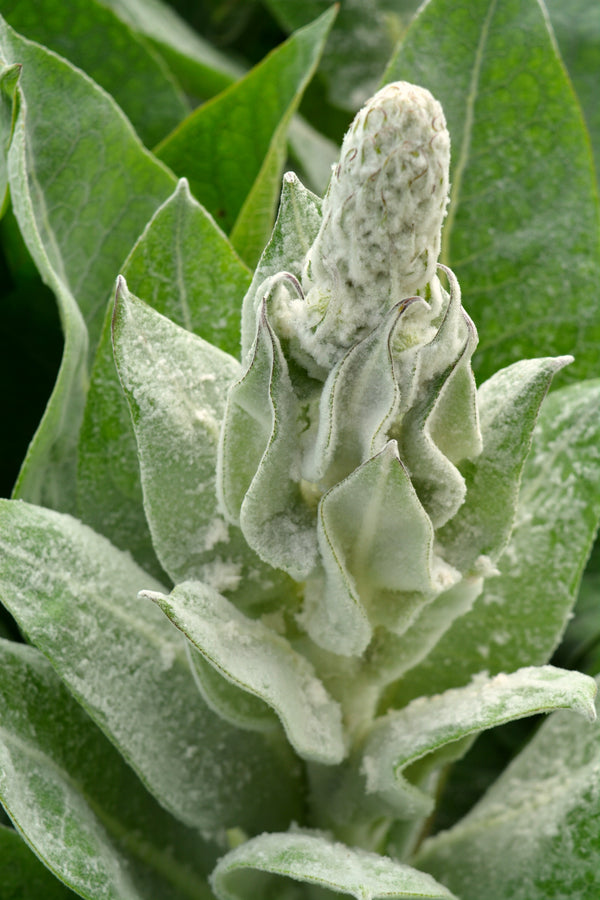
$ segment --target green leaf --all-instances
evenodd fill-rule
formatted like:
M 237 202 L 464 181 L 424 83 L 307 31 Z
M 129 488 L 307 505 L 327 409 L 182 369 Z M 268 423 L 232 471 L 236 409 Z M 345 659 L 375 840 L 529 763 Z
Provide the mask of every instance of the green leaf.
M 523 360 L 497 372 L 479 388 L 477 399 L 483 445 L 482 453 L 473 461 L 467 461 L 461 468 L 467 484 L 466 500 L 457 513 L 437 535 L 444 548 L 444 558 L 464 572 L 468 572 L 484 554 L 492 565 L 506 545 L 512 530 L 522 471 L 531 445 L 531 438 L 540 407 L 554 374 L 571 361 L 570 356 L 555 359 Z
M 22 63 L 23 69 L 18 90 L 18 116 L 8 156 L 10 188 L 14 211 L 27 246 L 42 277 L 56 295 L 65 337 L 65 348 L 57 382 L 45 414 L 24 463 L 16 489 L 16 496 L 71 511 L 75 508 L 75 451 L 87 385 L 86 356 L 88 349 L 87 324 L 93 345 L 96 339 L 108 290 L 123 256 L 123 247 L 130 246 L 146 221 L 173 184 L 171 175 L 147 152 L 114 102 L 80 71 L 47 50 L 20 37 L 0 19 L 0 54 L 8 64 Z M 90 196 L 86 184 L 90 179 L 95 188 Z
M 321 221 L 321 200 L 305 188 L 293 173 L 289 172 L 284 175 L 278 213 L 272 234 L 261 256 L 253 276 L 251 284 L 244 298 L 242 312 L 242 361 L 246 360 L 256 337 L 257 325 L 257 316 L 260 312 L 265 291 L 268 287 L 269 280 L 283 271 L 288 272 L 300 282 L 304 259 L 318 232 Z
M 459 894 L 461 900 L 544 900 L 549 897 L 590 898 L 597 896 L 600 889 L 600 870 L 598 866 L 598 831 L 600 824 L 600 805 L 597 787 L 597 774 L 600 763 L 600 728 L 561 712 L 553 715 L 542 726 L 523 752 L 514 760 L 478 804 L 451 830 L 439 834 L 424 843 L 415 861 Z
M 547 27 L 542 6 L 535 0 L 476 0 L 467 6 L 448 0 L 430 0 L 412 23 L 398 52 L 385 73 L 385 81 L 402 79 L 428 87 L 443 105 L 452 140 L 453 156 L 451 202 L 443 233 L 442 259 L 456 271 L 469 313 L 477 323 L 481 341 L 474 364 L 481 377 L 488 377 L 498 368 L 525 357 L 573 353 L 577 360 L 567 375 L 573 379 L 596 375 L 600 324 L 596 289 L 600 280 L 599 213 L 588 143 L 581 116 Z
M 280 568 L 296 580 L 303 580 L 314 567 L 317 551 L 314 517 L 302 499 L 299 482 L 301 448 L 299 441 L 299 403 L 294 391 L 281 345 L 268 319 L 266 296 L 260 314 L 256 338 L 246 372 L 229 390 L 221 434 L 217 488 L 220 504 L 229 521 L 239 524 L 248 543 L 262 559 L 275 568 Z
M 157 150 L 160 157 L 179 174 L 188 177 L 193 192 L 223 227 L 237 235 L 236 246 L 251 264 L 255 262 L 270 233 L 279 191 L 281 169 L 285 156 L 285 142 L 288 125 L 317 63 L 335 13 L 332 9 L 311 25 L 298 32 L 240 81 L 193 113 Z
M 0 868 L 3 880 L 0 889 L 0 897 L 4 900 L 39 900 L 41 896 L 47 900 L 73 900 L 76 896 L 45 867 L 28 847 L 19 834 L 12 829 L 0 825 Z
M 405 708 L 393 711 L 375 722 L 362 750 L 362 770 L 365 776 L 367 798 L 376 793 L 380 800 L 380 810 L 388 804 L 398 818 L 410 818 L 416 814 L 427 814 L 433 809 L 434 799 L 418 790 L 414 782 L 425 785 L 432 766 L 439 766 L 437 755 L 433 752 L 479 732 L 516 719 L 560 708 L 571 708 L 593 721 L 596 715 L 594 703 L 596 684 L 590 677 L 551 666 L 522 668 L 510 674 L 499 674 L 494 677 L 479 675 L 466 687 L 451 689 L 435 696 L 417 698 Z M 408 765 L 422 760 L 417 770 L 413 769 L 410 781 L 401 773 Z
M 600 518 L 600 462 L 597 451 L 600 440 L 600 380 L 572 385 L 550 394 L 542 407 L 534 434 L 531 452 L 524 469 L 514 531 L 497 565 L 500 575 L 487 579 L 482 593 L 469 612 L 455 621 L 426 659 L 405 675 L 388 697 L 389 704 L 402 706 L 412 698 L 467 683 L 473 674 L 483 669 L 493 673 L 546 662 L 558 643 L 576 597 L 582 571 L 590 551 Z
M 381 856 L 335 843 L 316 832 L 292 831 L 287 833 L 265 834 L 246 842 L 222 858 L 215 869 L 211 881 L 218 900 L 248 900 L 260 897 L 305 898 L 322 895 L 293 889 L 283 878 L 323 888 L 325 897 L 332 891 L 336 896 L 349 895 L 360 900 L 383 898 L 405 898 L 411 900 L 422 898 L 452 900 L 453 895 L 429 876 L 410 867 Z
M 140 588 L 162 591 L 163 587 L 134 564 L 129 555 L 115 549 L 108 541 L 70 517 L 15 501 L 1 501 L 0 510 L 2 533 L 2 565 L 0 587 L 2 599 L 32 643 L 48 656 L 61 678 L 163 805 L 184 822 L 208 832 L 235 825 L 251 831 L 282 826 L 298 813 L 299 787 L 292 757 L 282 744 L 268 743 L 263 736 L 233 729 L 204 705 L 186 660 L 184 640 L 157 608 L 136 598 Z
M 353 111 L 360 106 L 375 92 L 385 64 L 393 49 L 396 29 L 400 26 L 397 1 L 393 4 L 386 4 L 376 0 L 343 0 L 335 27 L 332 32 L 327 51 L 320 68 L 320 73 L 326 82 L 330 102 L 336 106 Z M 266 0 L 266 4 L 284 28 L 294 30 L 305 24 L 331 5 L 331 0 Z M 394 13 L 386 13 L 386 6 L 391 7 Z
M 595 162 L 596 174 L 600 176 L 600 108 L 597 102 L 597 74 L 600 69 L 600 20 L 595 0 L 573 0 L 567 5 L 561 0 L 544 0 L 560 51 L 582 108 L 590 135 Z
M 159 894 L 166 900 L 211 900 L 206 876 L 219 852 L 217 845 L 204 841 L 200 834 L 176 821 L 150 796 L 122 758 L 67 691 L 47 660 L 35 648 L 0 640 L 0 797 L 20 833 L 50 871 L 84 898 L 115 900 L 151 900 Z M 33 878 L 20 894 L 4 893 L 12 878 L 18 879 L 18 870 L 3 867 L 1 897 L 61 898 L 74 896 L 66 888 L 60 889 L 49 871 L 45 871 L 26 847 L 13 846 L 12 851 L 22 874 Z M 36 883 L 42 889 L 36 894 L 31 892 Z
M 210 587 L 199 582 L 185 582 L 176 586 L 169 596 L 148 592 L 142 594 L 156 602 L 166 615 L 192 642 L 212 666 L 243 692 L 248 692 L 268 704 L 279 716 L 289 741 L 301 757 L 330 765 L 341 762 L 345 754 L 340 706 L 330 697 L 308 661 L 293 649 L 288 640 L 260 621 L 248 619 L 227 600 Z
M 229 353 L 237 353 L 239 346 L 239 305 L 251 276 L 210 216 L 190 195 L 186 180 L 181 180 L 175 191 L 155 213 L 131 252 L 122 270 L 134 293 L 141 295 L 156 309 L 182 327 L 189 329 Z M 156 560 L 143 510 L 136 444 L 129 411 L 114 365 L 111 332 L 112 309 L 109 308 L 94 364 L 79 445 L 78 492 L 78 509 L 85 521 L 123 549 L 129 549 L 141 564 L 157 572 Z
M 15 102 L 18 82 L 21 68 L 17 63 L 12 65 L 4 66 L 0 72 L 0 198 L 0 216 L 4 213 L 8 200 L 8 181 L 7 152 L 11 141 L 16 113 L 16 106 Z
M 165 64 L 146 42 L 99 0 L 71 0 L 68 5 L 52 0 L 6 0 L 1 11 L 10 25 L 16 30 L 51 49 L 82 69 L 111 95 L 124 111 L 145 143 L 151 147 L 168 134 L 190 111 L 189 105 Z

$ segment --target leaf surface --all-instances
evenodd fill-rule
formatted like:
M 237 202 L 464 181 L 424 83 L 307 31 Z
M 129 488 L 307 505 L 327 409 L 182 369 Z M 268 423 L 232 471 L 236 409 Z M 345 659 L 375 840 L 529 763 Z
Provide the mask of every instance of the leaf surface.
M 545 900 L 549 897 L 592 898 L 600 891 L 600 870 L 598 866 L 598 830 L 600 823 L 600 803 L 597 786 L 600 763 L 600 729 L 597 722 L 593 725 L 558 711 L 545 722 L 524 750 L 508 767 L 477 805 L 455 827 L 424 842 L 415 862 L 439 878 L 464 900 L 507 900 Z
M 0 867 L 3 874 L 2 895 L 7 900 L 11 898 L 20 898 L 20 900 L 38 900 L 43 897 L 47 900 L 73 900 L 77 896 L 55 877 L 39 860 L 15 830 L 0 825 Z
M 30 640 L 48 656 L 61 678 L 162 804 L 186 823 L 209 832 L 236 825 L 249 831 L 280 826 L 296 814 L 299 801 L 297 775 L 291 755 L 282 744 L 269 744 L 262 736 L 230 727 L 203 704 L 187 662 L 183 638 L 156 607 L 136 598 L 140 588 L 163 591 L 163 587 L 100 536 L 71 517 L 16 501 L 2 501 L 0 508 L 2 531 L 2 566 L 0 585 L 2 599 Z
M 255 263 L 271 231 L 285 152 L 287 127 L 316 65 L 336 11 L 330 9 L 314 23 L 299 31 L 241 80 L 194 112 L 157 150 L 160 157 L 179 174 L 188 177 L 192 191 L 227 232 L 233 231 L 234 243 L 249 263 Z
M 143 594 L 158 604 L 168 617 L 192 642 L 217 671 L 240 689 L 264 701 L 278 714 L 289 741 L 301 757 L 330 765 L 340 763 L 345 753 L 340 707 L 330 697 L 308 661 L 293 649 L 287 639 L 259 621 L 249 619 L 241 613 L 224 597 L 200 582 L 179 583 L 169 596 L 147 592 Z
M 265 834 L 245 843 L 229 853 L 220 860 L 212 876 L 213 889 L 219 900 L 241 900 L 268 896 L 308 898 L 314 894 L 295 891 L 280 879 L 285 878 L 324 888 L 326 897 L 331 891 L 335 895 L 349 895 L 360 900 L 375 900 L 385 898 L 452 900 L 453 894 L 424 873 L 380 855 L 334 843 L 317 833 L 297 831 L 277 834 Z
M 65 887 L 61 891 L 51 872 L 78 894 L 90 900 L 103 896 L 109 900 L 152 900 L 158 890 L 165 900 L 208 900 L 212 897 L 205 878 L 219 852 L 217 845 L 204 841 L 199 833 L 178 823 L 149 795 L 123 759 L 68 692 L 47 660 L 35 648 L 0 640 L 0 694 L 2 698 L 0 721 L 0 796 L 16 827 L 50 871 L 45 870 L 26 847 L 13 847 L 14 861 L 30 879 L 18 897 L 73 897 Z M 18 869 L 3 869 L 2 897 L 13 878 L 18 885 Z M 30 893 L 37 883 L 40 893 Z
M 442 103 L 452 140 L 451 201 L 443 233 L 442 261 L 452 266 L 462 287 L 465 305 L 478 327 L 481 345 L 473 363 L 480 377 L 489 377 L 497 368 L 526 357 L 572 353 L 577 361 L 567 374 L 570 379 L 596 376 L 600 321 L 596 290 L 600 277 L 600 217 L 590 155 L 582 118 L 547 26 L 541 4 L 534 0 L 477 0 L 467 6 L 447 0 L 434 0 L 422 7 L 385 74 L 384 81 L 400 79 L 423 85 Z
M 547 662 L 560 639 L 576 597 L 581 575 L 595 536 L 600 516 L 600 461 L 597 450 L 600 439 L 600 381 L 592 380 L 569 386 L 549 395 L 543 405 L 534 434 L 531 452 L 524 469 L 514 531 L 497 565 L 500 575 L 487 579 L 482 592 L 470 611 L 455 621 L 426 659 L 405 675 L 388 697 L 392 705 L 403 705 L 412 698 L 467 683 L 473 674 L 483 669 L 494 673 Z

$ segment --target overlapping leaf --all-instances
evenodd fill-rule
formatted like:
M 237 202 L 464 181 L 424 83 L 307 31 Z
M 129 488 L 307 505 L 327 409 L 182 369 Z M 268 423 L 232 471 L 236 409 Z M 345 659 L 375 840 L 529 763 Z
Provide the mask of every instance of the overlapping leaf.
M 155 606 L 136 599 L 141 587 L 162 591 L 162 586 L 135 565 L 129 556 L 115 549 L 109 542 L 72 518 L 18 501 L 1 501 L 2 557 L 0 588 L 2 600 L 32 642 L 47 655 L 65 683 L 122 753 L 161 803 L 187 824 L 209 831 L 237 825 L 250 831 L 281 826 L 297 813 L 299 800 L 297 775 L 291 754 L 282 746 L 250 732 L 233 729 L 204 705 L 188 666 L 182 637 Z
M 51 871 L 46 871 L 25 846 L 16 846 L 15 835 L 8 849 L 14 858 L 11 866 L 4 852 L 10 838 L 3 827 L 0 834 L 0 857 L 7 866 L 2 871 L 2 897 L 63 898 L 75 896 L 65 888 L 61 889 L 51 872 L 85 898 L 115 900 L 152 900 L 158 890 L 165 900 L 209 900 L 211 895 L 206 878 L 220 849 L 174 819 L 150 796 L 122 758 L 68 692 L 47 660 L 35 648 L 0 640 L 0 695 L 2 699 L 0 717 L 0 799 L 29 845 Z M 14 887 L 15 893 L 5 893 Z
M 479 0 L 465 5 L 446 0 L 431 0 L 413 21 L 397 54 L 386 71 L 384 81 L 402 79 L 426 86 L 442 104 L 452 138 L 451 200 L 443 234 L 443 261 L 451 265 L 461 284 L 467 310 L 477 323 L 481 344 L 473 364 L 482 377 L 488 377 L 499 367 L 527 357 L 573 353 L 577 360 L 567 374 L 572 379 L 596 375 L 600 321 L 596 296 L 600 272 L 600 218 L 588 143 L 580 113 L 547 26 L 542 5 L 535 0 Z

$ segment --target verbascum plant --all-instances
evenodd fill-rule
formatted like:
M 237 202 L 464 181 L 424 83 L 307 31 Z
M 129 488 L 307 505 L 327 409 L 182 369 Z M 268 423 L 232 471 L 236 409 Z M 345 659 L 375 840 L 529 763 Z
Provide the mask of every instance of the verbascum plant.
M 321 898 L 474 898 L 479 890 L 477 851 L 468 849 L 469 822 L 424 842 L 445 771 L 486 728 L 534 714 L 567 707 L 594 721 L 594 679 L 549 665 L 525 665 L 499 673 L 483 636 L 479 666 L 456 686 L 432 677 L 424 690 L 428 663 L 449 633 L 460 658 L 462 623 L 467 643 L 488 604 L 509 615 L 511 580 L 526 564 L 510 542 L 527 517 L 517 506 L 538 473 L 525 468 L 538 415 L 553 376 L 570 357 L 529 359 L 508 366 L 477 388 L 470 364 L 478 338 L 453 271 L 438 262 L 449 188 L 450 141 L 442 108 L 426 89 L 396 81 L 379 90 L 352 122 L 323 201 L 286 174 L 276 225 L 242 303 L 242 361 L 170 321 L 129 291 L 125 277 L 119 277 L 111 326 L 116 366 L 135 432 L 145 510 L 156 556 L 173 590 L 74 517 L 20 501 L 2 501 L 2 600 L 34 647 L 2 640 L 3 696 L 0 791 L 6 811 L 28 845 L 66 887 L 91 900 Z M 526 774 L 487 801 L 501 820 L 527 795 Z M 559 391 L 544 428 L 563 430 L 585 408 Z M 557 835 L 568 807 L 553 806 L 562 816 L 522 845 L 521 875 L 548 835 Z M 453 848 L 461 843 L 474 880 L 454 895 Z M 491 873 L 508 863 L 483 827 Z M 549 643 L 565 624 L 562 610 Z M 189 199 L 185 180 L 174 196 Z M 486 637 L 502 646 L 499 629 Z M 541 431 L 539 458 L 548 452 Z

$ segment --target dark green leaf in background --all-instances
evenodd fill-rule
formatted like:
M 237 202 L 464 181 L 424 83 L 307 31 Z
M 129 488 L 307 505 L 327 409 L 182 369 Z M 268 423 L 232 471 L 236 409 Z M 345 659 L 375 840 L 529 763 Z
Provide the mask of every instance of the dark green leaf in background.
M 240 81 L 192 114 L 176 131 L 157 148 L 158 156 L 177 173 L 189 179 L 191 190 L 226 231 L 234 229 L 237 234 L 236 246 L 249 263 L 255 263 L 270 233 L 279 191 L 281 170 L 285 156 L 286 131 L 292 115 L 317 64 L 336 11 L 332 9 L 311 25 L 299 31 Z
M 600 338 L 600 309 L 597 298 L 600 279 L 600 238 L 598 204 L 588 142 L 580 112 L 547 27 L 543 9 L 536 0 L 476 0 L 464 5 L 448 0 L 431 0 L 413 22 L 399 51 L 386 71 L 385 80 L 404 79 L 428 87 L 444 107 L 452 140 L 451 202 L 443 233 L 443 261 L 453 267 L 461 284 L 464 305 L 477 324 L 481 342 L 473 364 L 482 379 L 498 368 L 523 357 L 572 353 L 577 359 L 566 375 L 572 379 L 597 375 L 597 349 Z

